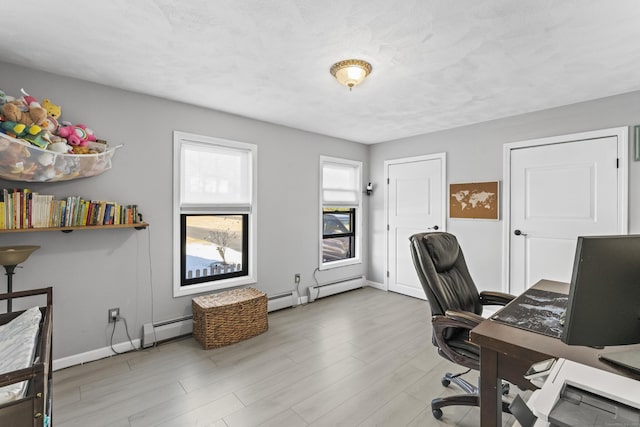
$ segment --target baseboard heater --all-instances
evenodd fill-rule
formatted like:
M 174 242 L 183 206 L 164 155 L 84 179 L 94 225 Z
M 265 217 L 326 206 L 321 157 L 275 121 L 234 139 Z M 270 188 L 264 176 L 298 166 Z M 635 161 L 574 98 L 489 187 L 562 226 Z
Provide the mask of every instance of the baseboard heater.
M 183 317 L 152 323 L 143 324 L 143 332 L 142 347 L 147 348 L 152 346 L 156 343 L 191 334 L 193 323 L 191 314 Z M 268 297 L 267 310 L 269 312 L 289 307 L 295 306 L 297 302 L 293 292 L 281 294 Z
M 182 336 L 187 335 L 192 333 L 192 329 L 193 323 L 191 315 L 185 316 L 160 322 L 143 324 L 143 332 L 142 347 L 147 348 L 152 346 L 157 343 Z
M 365 286 L 365 276 L 359 276 L 353 278 L 308 287 L 308 302 L 312 302 L 317 299 L 328 296 L 347 291 L 363 287 Z
M 268 297 L 268 306 L 267 310 L 270 312 L 281 309 L 291 307 L 297 305 L 297 298 L 293 291 L 289 291 L 289 292 Z

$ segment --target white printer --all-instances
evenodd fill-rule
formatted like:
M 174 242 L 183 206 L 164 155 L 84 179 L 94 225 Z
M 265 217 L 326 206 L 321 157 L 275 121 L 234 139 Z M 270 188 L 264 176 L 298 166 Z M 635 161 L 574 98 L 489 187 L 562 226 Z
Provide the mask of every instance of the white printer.
M 563 359 L 558 359 L 548 373 L 541 388 L 533 392 L 527 404 L 537 418 L 534 427 L 555 426 L 640 426 L 640 381 Z M 542 378 L 537 374 L 530 380 L 537 385 Z

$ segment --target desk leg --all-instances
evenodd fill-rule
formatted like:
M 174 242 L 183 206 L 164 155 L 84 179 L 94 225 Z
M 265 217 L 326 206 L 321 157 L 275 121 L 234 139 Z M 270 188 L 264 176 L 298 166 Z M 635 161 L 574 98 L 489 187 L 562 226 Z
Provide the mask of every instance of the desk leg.
M 480 352 L 480 405 L 481 427 L 494 427 L 502 425 L 502 388 L 497 386 L 502 383 L 498 376 L 498 356 L 497 352 L 481 347 Z

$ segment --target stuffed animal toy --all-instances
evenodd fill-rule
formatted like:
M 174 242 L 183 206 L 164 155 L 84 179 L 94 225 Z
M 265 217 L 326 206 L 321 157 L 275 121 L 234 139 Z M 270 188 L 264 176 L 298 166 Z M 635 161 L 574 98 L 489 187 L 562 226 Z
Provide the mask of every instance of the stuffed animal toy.
M 21 137 L 25 135 L 27 131 L 27 127 L 23 124 L 18 122 L 5 120 L 0 123 L 0 128 L 2 132 L 14 137 Z
M 47 133 L 45 137 L 51 144 L 55 143 L 60 142 L 66 145 L 67 141 L 62 137 L 57 134 L 58 129 L 59 125 L 58 121 L 52 116 L 48 116 L 44 123 L 41 126 Z
M 4 171 L 16 176 L 23 180 L 30 180 L 36 172 L 37 166 L 34 164 L 33 159 L 30 159 L 31 154 L 26 146 L 20 144 L 10 143 L 10 145 L 5 148 L 0 148 L 2 154 L 0 157 L 0 166 L 2 166 Z
M 91 150 L 88 146 L 75 146 L 73 147 L 72 148 L 72 153 L 75 154 L 94 154 L 95 152 L 95 150 Z
M 34 97 L 30 95 L 22 88 L 21 87 L 21 92 L 23 95 L 22 99 L 27 106 L 31 106 L 32 104 L 36 104 L 39 106 L 38 100 Z
M 58 135 L 62 137 L 67 139 L 68 144 L 75 146 L 79 146 L 86 147 L 90 141 L 96 141 L 96 138 L 92 130 L 88 129 L 85 125 L 80 124 L 76 125 L 68 125 L 58 128 Z
M 59 123 L 58 122 L 54 117 L 50 116 L 49 115 L 46 119 L 40 126 L 52 134 L 56 134 L 59 127 Z
M 57 120 L 60 117 L 61 113 L 61 107 L 58 105 L 54 104 L 48 99 L 44 99 L 41 104 L 42 107 L 47 111 L 48 115 L 48 116 L 52 117 Z
M 0 131 L 14 137 L 23 139 L 43 149 L 44 149 L 51 143 L 48 132 L 37 125 L 24 125 L 24 124 L 11 121 L 5 121 L 0 123 Z
M 40 125 L 47 119 L 47 111 L 36 103 L 28 106 L 24 104 L 25 103 L 19 99 L 3 104 L 1 109 L 2 117 L 6 120 L 21 123 L 28 126 L 33 124 Z
M 72 147 L 66 143 L 67 142 L 63 140 L 59 142 L 52 142 L 47 146 L 47 150 L 55 152 L 64 154 L 72 152 Z
M 0 90 L 0 105 L 4 105 L 6 103 L 11 102 L 16 100 L 16 98 L 12 96 L 6 94 L 4 91 Z
M 33 126 L 29 126 L 26 132 L 22 138 L 32 144 L 37 146 L 42 149 L 46 149 L 50 142 L 50 135 L 48 131 L 36 125 L 31 125 Z

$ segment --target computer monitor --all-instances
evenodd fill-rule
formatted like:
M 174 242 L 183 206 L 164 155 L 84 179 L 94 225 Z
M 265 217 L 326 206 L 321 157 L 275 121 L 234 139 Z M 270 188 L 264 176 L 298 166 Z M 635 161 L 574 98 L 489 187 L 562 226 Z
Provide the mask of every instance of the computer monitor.
M 570 345 L 583 345 L 597 347 L 634 344 L 640 343 L 640 235 L 614 235 L 612 236 L 586 236 L 578 237 L 570 289 L 561 340 Z M 640 364 L 640 349 L 634 357 Z

